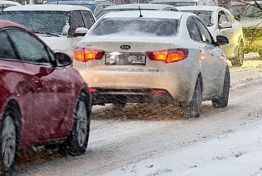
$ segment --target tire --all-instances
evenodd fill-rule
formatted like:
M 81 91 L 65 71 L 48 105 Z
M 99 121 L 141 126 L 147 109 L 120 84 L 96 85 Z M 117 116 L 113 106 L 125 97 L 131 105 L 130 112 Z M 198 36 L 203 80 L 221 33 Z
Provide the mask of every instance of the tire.
M 1 122 L 0 137 L 0 149 L 1 155 L 0 153 L 1 166 L 1 170 L 4 175 L 9 176 L 14 175 L 16 159 L 17 158 L 18 148 L 19 131 L 15 119 L 19 117 L 18 111 L 13 107 L 9 106 L 11 107 L 7 107 L 4 114 L 3 119 Z
M 78 156 L 84 154 L 86 150 L 88 144 L 90 129 L 90 119 L 91 121 L 90 115 L 90 111 L 88 101 L 88 96 L 85 92 L 81 92 L 81 94 L 78 100 L 75 112 L 74 119 L 75 120 L 71 134 L 66 142 L 66 147 L 60 149 L 65 149 L 67 153 L 74 156 Z
M 194 93 L 191 101 L 189 106 L 190 108 L 190 117 L 194 118 L 198 118 L 199 117 L 201 112 L 202 96 L 202 90 L 201 79 L 202 78 L 198 77 L 195 87 Z
M 229 96 L 230 82 L 230 75 L 229 68 L 227 67 L 225 72 L 224 83 L 223 87 L 223 91 L 220 97 L 216 99 L 212 100 L 212 103 L 213 107 L 218 108 L 223 108 L 227 107 L 228 103 Z
M 232 63 L 232 66 L 239 67 L 243 65 L 244 57 L 244 47 L 242 42 L 241 41 L 240 46 L 238 50 L 238 54 L 236 58 L 233 59 L 231 63 Z
M 259 51 L 259 56 L 262 61 L 262 50 Z

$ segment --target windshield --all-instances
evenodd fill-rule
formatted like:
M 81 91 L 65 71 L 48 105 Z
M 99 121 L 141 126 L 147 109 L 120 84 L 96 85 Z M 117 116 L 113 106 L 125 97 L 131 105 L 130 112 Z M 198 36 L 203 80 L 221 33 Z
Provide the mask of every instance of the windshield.
M 195 2 L 174 2 L 170 1 L 172 2 L 152 2 L 155 4 L 163 4 L 175 6 L 194 6 L 198 4 Z
M 102 36 L 103 35 L 128 35 L 147 36 L 171 36 L 176 34 L 177 33 L 178 25 L 178 20 L 172 19 L 161 19 L 141 18 L 113 18 L 109 19 L 104 19 L 97 24 L 95 28 L 91 31 L 90 35 Z
M 251 5 L 249 5 L 246 9 L 245 13 L 243 17 L 243 19 L 258 18 L 262 18 L 262 11 L 257 5 L 253 4 Z M 262 4 L 260 4 L 259 5 L 262 9 Z
M 14 21 L 12 22 L 18 23 L 32 30 L 33 32 L 38 33 L 46 33 L 46 34 L 50 33 L 58 35 L 63 35 L 64 31 L 68 24 L 68 12 L 54 11 L 5 11 L 7 12 L 3 12 L 0 16 L 0 19 L 5 20 Z
M 180 11 L 186 12 L 190 12 L 196 14 L 202 21 L 206 26 L 211 26 L 213 25 L 211 21 L 212 11 L 206 11 L 192 10 L 194 11 L 190 10 L 182 10 Z

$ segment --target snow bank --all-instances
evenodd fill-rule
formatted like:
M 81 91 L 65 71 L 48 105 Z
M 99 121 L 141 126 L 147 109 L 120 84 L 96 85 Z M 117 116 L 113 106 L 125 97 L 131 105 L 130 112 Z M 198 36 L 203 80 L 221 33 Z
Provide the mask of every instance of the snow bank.
M 201 143 L 197 143 L 181 150 L 174 149 L 174 151 L 166 153 L 157 158 L 149 159 L 118 169 L 110 173 L 106 174 L 106 176 L 124 175 L 125 176 L 262 176 L 262 123 L 261 119 L 252 128 L 248 127 L 238 132 L 229 134 L 229 135 L 219 137 L 210 141 Z

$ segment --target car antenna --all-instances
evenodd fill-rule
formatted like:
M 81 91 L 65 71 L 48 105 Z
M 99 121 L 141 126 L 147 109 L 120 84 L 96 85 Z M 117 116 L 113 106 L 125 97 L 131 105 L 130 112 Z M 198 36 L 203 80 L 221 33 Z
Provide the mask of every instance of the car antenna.
M 139 17 L 143 17 L 140 6 L 139 5 L 139 10 L 140 14 Z

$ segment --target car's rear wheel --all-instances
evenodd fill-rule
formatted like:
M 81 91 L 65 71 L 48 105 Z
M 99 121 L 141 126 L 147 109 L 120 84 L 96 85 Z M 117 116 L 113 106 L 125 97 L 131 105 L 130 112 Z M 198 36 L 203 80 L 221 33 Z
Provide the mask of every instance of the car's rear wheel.
M 5 112 L 4 115 L 3 119 L 1 123 L 0 142 L 0 147 L 1 157 L 0 155 L 1 161 L 1 170 L 3 174 L 7 176 L 9 175 L 13 175 L 15 168 L 15 163 L 17 155 L 18 149 L 18 129 L 16 125 L 15 120 L 18 116 L 17 112 L 14 107 L 8 107 Z
M 81 94 L 78 100 L 76 109 L 74 117 L 74 121 L 75 120 L 71 135 L 68 139 L 66 149 L 69 154 L 76 156 L 80 155 L 84 153 L 85 153 L 88 143 L 90 128 L 90 115 L 88 101 L 88 96 L 85 92 L 81 92 Z
M 241 42 L 238 50 L 237 57 L 232 60 L 232 65 L 238 67 L 243 65 L 244 57 L 244 47 L 242 42 Z
M 198 77 L 195 87 L 194 93 L 191 101 L 189 106 L 190 108 L 190 117 L 198 118 L 199 117 L 201 112 L 202 96 L 202 90 L 201 79 L 202 78 Z
M 262 50 L 260 50 L 259 53 L 260 59 L 262 59 Z
M 227 67 L 225 72 L 224 83 L 223 87 L 223 91 L 221 95 L 221 96 L 216 99 L 212 100 L 212 103 L 213 107 L 219 108 L 223 108 L 227 107 L 228 103 L 229 96 L 230 82 L 230 75 L 229 68 Z

